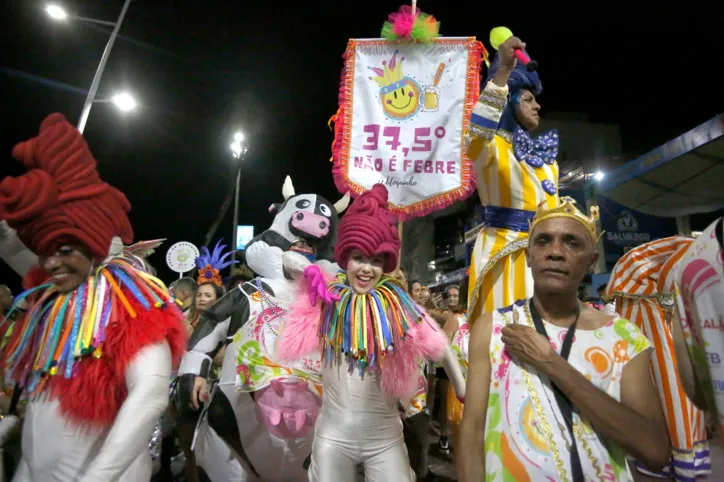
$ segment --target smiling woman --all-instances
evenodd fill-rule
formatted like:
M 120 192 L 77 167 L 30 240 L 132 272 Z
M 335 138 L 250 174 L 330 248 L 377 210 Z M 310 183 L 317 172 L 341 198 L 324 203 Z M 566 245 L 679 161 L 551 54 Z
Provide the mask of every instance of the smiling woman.
M 342 270 L 332 282 L 323 278 L 320 270 L 295 253 L 286 253 L 285 268 L 298 280 L 303 275 L 311 294 L 309 300 L 302 298 L 291 307 L 278 340 L 277 355 L 284 360 L 291 361 L 318 352 L 325 360 L 322 376 L 324 390 L 320 417 L 317 421 L 309 475 L 309 481 L 328 482 L 354 477 L 357 466 L 362 465 L 368 482 L 392 481 L 409 482 L 415 480 L 404 443 L 396 401 L 410 402 L 419 386 L 420 364 L 424 359 L 443 360 L 459 396 L 464 396 L 464 380 L 444 333 L 393 277 L 383 275 L 397 271 L 400 241 L 395 219 L 387 209 L 388 193 L 384 186 L 378 184 L 357 198 L 341 221 L 335 255 Z M 317 295 L 322 295 L 322 303 L 317 302 Z
M 13 331 L 2 352 L 0 368 L 30 399 L 23 424 L 23 457 L 13 481 L 54 479 L 92 481 L 105 479 L 123 481 L 150 480 L 151 473 L 148 438 L 168 402 L 168 383 L 173 367 L 178 364 L 186 339 L 180 311 L 175 307 L 165 286 L 138 266 L 137 260 L 123 251 L 123 243 L 131 243 L 133 234 L 127 214 L 131 206 L 123 193 L 101 180 L 96 167 L 96 161 L 79 132 L 58 113 L 45 118 L 37 136 L 14 147 L 13 156 L 29 169 L 18 177 L 5 177 L 0 184 L 0 215 L 16 232 L 20 241 L 39 256 L 39 265 L 26 274 L 24 284 L 31 288 L 17 298 L 29 306 L 13 325 Z
M 351 286 L 357 294 L 364 294 L 372 290 L 380 280 L 383 274 L 384 256 L 379 256 L 367 257 L 362 252 L 357 249 L 353 249 L 350 255 L 349 261 L 347 265 L 347 275 Z
M 66 244 L 60 246 L 55 253 L 49 256 L 39 256 L 40 264 L 51 276 L 56 285 L 58 291 L 65 293 L 74 290 L 90 276 L 93 266 L 92 257 L 88 248 L 82 245 L 76 244 Z

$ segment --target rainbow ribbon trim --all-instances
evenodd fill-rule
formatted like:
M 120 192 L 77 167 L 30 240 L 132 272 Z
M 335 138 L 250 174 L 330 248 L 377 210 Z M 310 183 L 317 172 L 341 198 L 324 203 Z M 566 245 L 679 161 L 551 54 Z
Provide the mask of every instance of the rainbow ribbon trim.
M 107 324 L 120 318 L 121 309 L 134 319 L 138 316 L 127 297 L 128 293 L 147 311 L 152 307 L 163 308 L 171 301 L 167 288 L 162 281 L 135 267 L 132 259 L 125 256 L 117 256 L 110 259 L 96 269 L 86 282 L 70 293 L 59 293 L 54 284 L 45 284 L 27 291 L 19 295 L 11 312 L 15 310 L 18 302 L 29 297 L 34 298 L 26 315 L 15 323 L 13 330 L 19 330 L 19 335 L 13 337 L 5 348 L 4 364 L 8 377 L 22 384 L 26 383 L 27 394 L 36 395 L 43 390 L 49 377 L 62 372 L 67 379 L 77 374 L 77 363 L 81 358 L 92 355 L 96 358 L 102 357 Z
M 424 311 L 410 297 L 401 285 L 393 277 L 383 276 L 373 290 L 366 294 L 357 294 L 349 287 L 346 274 L 340 273 L 334 281 L 327 286 L 329 290 L 340 297 L 340 301 L 323 306 L 320 334 L 323 346 L 322 353 L 326 364 L 340 364 L 342 354 L 347 358 L 351 370 L 356 367 L 361 373 L 367 367 L 374 368 L 386 354 L 394 352 L 395 347 L 407 334 L 411 323 L 422 323 Z

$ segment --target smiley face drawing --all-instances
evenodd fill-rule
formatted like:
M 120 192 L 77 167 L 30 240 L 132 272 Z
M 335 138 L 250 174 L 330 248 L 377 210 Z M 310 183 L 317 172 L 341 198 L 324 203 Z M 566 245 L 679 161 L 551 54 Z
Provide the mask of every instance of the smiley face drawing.
M 420 100 L 422 91 L 420 84 L 412 78 L 403 74 L 402 63 L 406 58 L 402 57 L 397 61 L 397 51 L 395 51 L 390 60 L 382 62 L 383 68 L 369 67 L 377 76 L 369 78 L 380 84 L 379 97 L 384 114 L 392 120 L 401 121 L 410 119 L 419 113 L 422 107 Z

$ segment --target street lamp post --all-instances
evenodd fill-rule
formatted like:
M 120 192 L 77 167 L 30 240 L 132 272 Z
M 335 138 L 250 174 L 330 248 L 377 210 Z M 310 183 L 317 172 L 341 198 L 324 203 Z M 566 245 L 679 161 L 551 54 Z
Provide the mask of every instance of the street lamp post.
M 241 162 L 238 161 L 234 200 L 233 223 L 232 239 L 233 243 L 232 260 L 236 261 L 237 254 L 236 250 L 237 242 L 238 220 L 238 211 L 240 187 Z M 248 147 L 245 143 L 245 137 L 243 133 L 237 132 L 234 136 L 234 141 L 231 145 L 232 154 L 235 159 L 242 159 L 248 148 Z
M 115 23 L 76 16 L 71 16 L 70 19 L 85 21 L 105 25 L 113 25 L 113 30 L 107 43 L 96 71 L 83 107 L 77 127 L 80 132 L 83 133 L 86 123 L 100 83 L 101 78 L 111 51 L 131 1 L 132 0 L 125 0 L 120 15 Z M 49 5 L 46 9 L 47 13 L 52 17 L 58 20 L 64 20 L 69 18 L 68 14 L 61 8 L 55 5 Z M 119 102 L 113 101 L 119 106 Z M 126 105 L 130 104 L 127 101 Z

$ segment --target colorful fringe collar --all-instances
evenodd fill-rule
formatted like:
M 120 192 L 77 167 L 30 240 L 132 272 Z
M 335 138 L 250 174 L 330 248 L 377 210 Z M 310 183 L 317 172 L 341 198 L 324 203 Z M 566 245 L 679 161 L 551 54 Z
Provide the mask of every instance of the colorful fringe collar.
M 349 287 L 346 274 L 340 273 L 328 287 L 330 291 L 341 298 L 338 302 L 324 306 L 320 328 L 320 337 L 323 343 L 323 356 L 326 364 L 340 364 L 342 354 L 346 356 L 351 370 L 356 367 L 361 371 L 368 367 L 375 367 L 387 353 L 392 353 L 397 345 L 407 334 L 410 324 L 422 322 L 424 312 L 411 298 L 400 284 L 391 277 L 384 275 L 372 291 L 364 295 L 357 294 Z
M 5 348 L 3 360 L 7 375 L 12 379 L 22 384 L 27 381 L 26 390 L 31 396 L 40 393 L 44 388 L 49 377 L 62 372 L 67 379 L 75 375 L 76 362 L 90 354 L 97 358 L 102 357 L 107 325 L 110 320 L 119 320 L 119 311 L 123 310 L 134 319 L 137 315 L 125 293 L 129 293 L 146 311 L 154 307 L 163 307 L 171 300 L 165 285 L 158 279 L 134 267 L 132 259 L 122 256 L 110 258 L 96 269 L 92 276 L 75 290 L 68 293 L 59 293 L 54 284 L 45 284 L 27 291 L 18 296 L 16 303 L 31 296 L 35 298 L 25 316 L 15 324 L 13 336 Z

